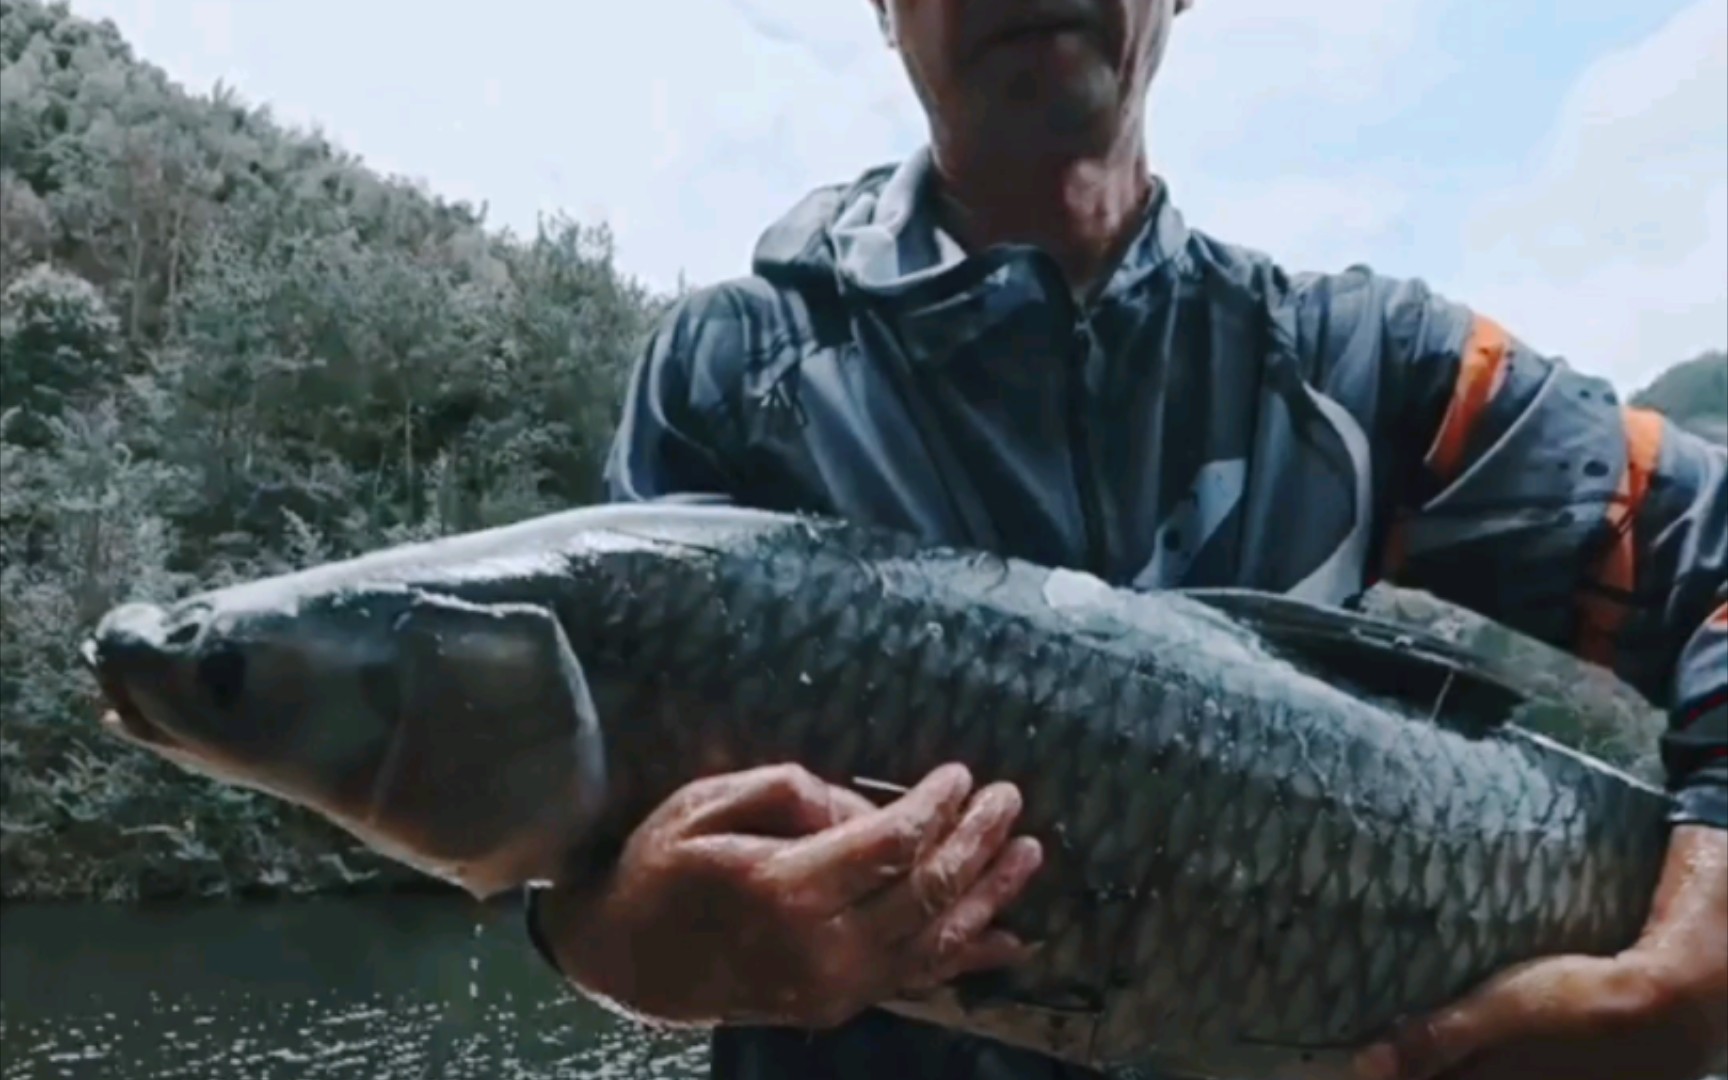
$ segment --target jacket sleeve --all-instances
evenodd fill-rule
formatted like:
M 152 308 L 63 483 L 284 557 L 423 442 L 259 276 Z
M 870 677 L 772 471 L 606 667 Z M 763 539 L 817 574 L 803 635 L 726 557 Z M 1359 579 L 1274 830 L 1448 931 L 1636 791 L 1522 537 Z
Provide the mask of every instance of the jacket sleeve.
M 637 502 L 662 500 L 728 502 L 738 499 L 744 470 L 736 451 L 735 404 L 739 396 L 738 377 L 745 365 L 746 335 L 742 314 L 717 291 L 695 293 L 675 303 L 649 337 L 629 379 L 617 429 L 605 465 L 605 486 L 609 502 Z
M 1377 316 L 1378 415 L 1392 453 L 1385 480 L 1384 577 L 1428 590 L 1610 669 L 1669 713 L 1660 749 L 1669 784 L 1678 796 L 1674 821 L 1728 827 L 1728 448 L 1717 447 L 1650 410 L 1626 405 L 1609 383 L 1534 350 L 1487 316 L 1435 296 L 1418 284 L 1375 282 Z

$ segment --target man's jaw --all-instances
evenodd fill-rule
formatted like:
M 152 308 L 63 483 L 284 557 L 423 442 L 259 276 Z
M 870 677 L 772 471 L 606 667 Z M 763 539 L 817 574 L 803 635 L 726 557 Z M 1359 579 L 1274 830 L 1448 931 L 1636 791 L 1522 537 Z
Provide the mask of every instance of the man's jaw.
M 1099 38 L 1103 34 L 1096 9 L 1086 3 L 1054 2 L 1050 3 L 1004 7 L 1000 16 L 980 27 L 966 51 L 969 59 L 976 60 L 997 49 L 1050 41 L 1067 34 L 1082 34 Z

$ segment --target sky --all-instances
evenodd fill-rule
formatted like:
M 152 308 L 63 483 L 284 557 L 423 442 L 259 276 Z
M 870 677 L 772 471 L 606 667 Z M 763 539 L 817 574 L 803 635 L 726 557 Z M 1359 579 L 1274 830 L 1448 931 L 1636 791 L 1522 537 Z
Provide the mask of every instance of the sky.
M 1675 361 L 1728 344 L 1728 4 L 1720 0 L 1309 0 L 1200 0 L 1178 23 L 1147 117 L 1152 162 L 1190 224 L 1219 239 L 1268 252 L 1291 270 L 1339 270 L 1355 264 L 1414 278 L 1495 318 L 1531 345 L 1632 390 Z M 885 46 L 866 0 L 490 0 L 71 0 L 76 14 L 113 20 L 138 53 L 195 93 L 223 82 L 288 124 L 315 126 L 377 170 L 417 178 L 441 195 L 486 205 L 489 223 L 529 232 L 541 212 L 612 226 L 620 267 L 657 287 L 700 285 L 744 273 L 757 235 L 808 190 L 902 157 L 922 143 L 926 129 L 896 54 Z

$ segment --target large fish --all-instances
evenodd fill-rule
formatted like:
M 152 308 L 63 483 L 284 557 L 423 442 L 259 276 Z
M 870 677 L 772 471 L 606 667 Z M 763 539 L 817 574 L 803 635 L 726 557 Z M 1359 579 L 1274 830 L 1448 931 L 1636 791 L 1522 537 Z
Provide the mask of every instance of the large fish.
M 1661 790 L 1535 733 L 1543 704 L 1489 675 L 1456 648 L 1377 619 L 1245 591 L 1130 593 L 1073 572 L 923 545 L 908 536 L 846 524 L 717 506 L 592 507 L 207 593 L 165 609 L 134 604 L 111 611 L 86 647 L 121 735 L 185 766 L 310 807 L 385 853 L 482 896 L 558 876 L 622 835 L 673 788 L 702 774 L 791 759 L 838 783 L 908 785 L 947 760 L 1022 787 L 1024 828 L 1044 841 L 1045 864 L 1003 925 L 1047 945 L 1024 968 L 974 977 L 895 1011 L 1097 1067 L 1144 1066 L 1182 1077 L 1342 1077 L 1350 1051 L 1397 1019 L 1448 1001 L 1499 969 L 1537 955 L 1616 952 L 1638 935 L 1660 869 L 1669 799 Z

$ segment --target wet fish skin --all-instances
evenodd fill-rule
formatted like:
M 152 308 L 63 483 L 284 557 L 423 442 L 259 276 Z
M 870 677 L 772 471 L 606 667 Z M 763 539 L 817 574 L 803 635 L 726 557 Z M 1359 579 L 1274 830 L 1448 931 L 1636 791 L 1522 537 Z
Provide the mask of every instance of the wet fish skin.
M 749 511 L 656 507 L 584 510 L 217 592 L 150 625 L 137 611 L 104 625 L 91 649 L 102 680 L 153 749 L 314 807 L 388 853 L 482 893 L 561 873 L 587 853 L 607 850 L 662 797 L 696 775 L 791 759 L 832 780 L 909 785 L 942 761 L 963 760 L 981 780 L 1010 779 L 1024 792 L 1023 828 L 1045 841 L 1045 866 L 1003 923 L 1046 946 L 1026 968 L 977 978 L 894 1010 L 1097 1066 L 1155 1066 L 1176 1077 L 1341 1077 L 1350 1051 L 1398 1017 L 1441 1005 L 1500 968 L 1537 955 L 1616 952 L 1641 928 L 1663 855 L 1665 795 L 1515 726 L 1519 709 L 1541 707 L 1479 675 L 1443 645 L 1369 619 L 1245 593 L 1124 593 L 1077 574 L 923 545 L 899 534 Z M 241 699 L 213 710 L 195 672 L 215 649 L 255 656 Z M 184 611 L 199 612 L 200 629 L 177 647 L 166 644 Z

